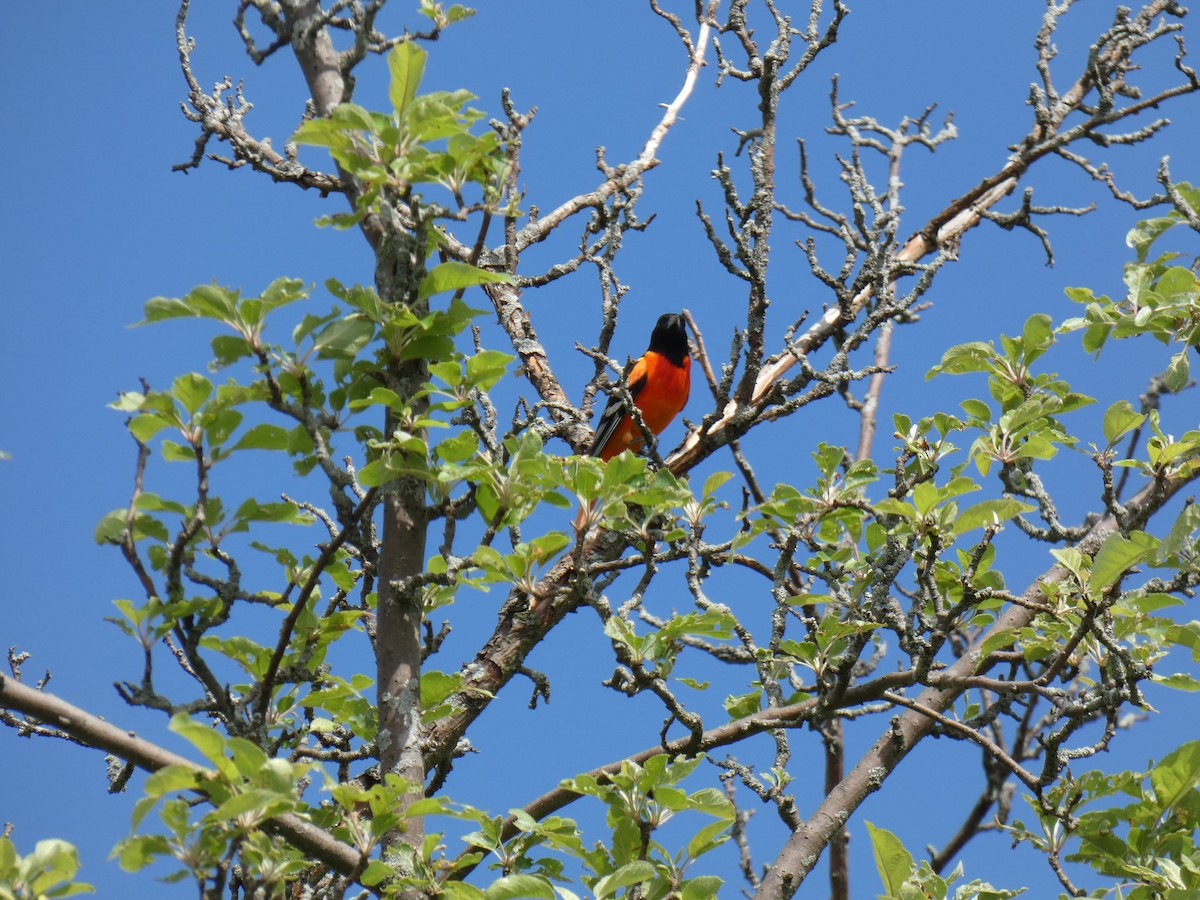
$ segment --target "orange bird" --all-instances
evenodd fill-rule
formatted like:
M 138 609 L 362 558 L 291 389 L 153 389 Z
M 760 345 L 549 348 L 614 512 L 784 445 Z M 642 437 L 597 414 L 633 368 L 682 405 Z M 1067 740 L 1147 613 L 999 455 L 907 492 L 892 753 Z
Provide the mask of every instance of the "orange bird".
M 659 435 L 684 407 L 690 392 L 690 358 L 684 320 L 681 314 L 669 313 L 659 318 L 652 332 L 648 349 L 634 365 L 628 377 L 628 390 L 648 430 L 655 435 Z M 606 461 L 627 449 L 640 450 L 645 443 L 642 431 L 629 413 L 620 396 L 615 392 L 610 398 L 598 422 L 590 454 Z

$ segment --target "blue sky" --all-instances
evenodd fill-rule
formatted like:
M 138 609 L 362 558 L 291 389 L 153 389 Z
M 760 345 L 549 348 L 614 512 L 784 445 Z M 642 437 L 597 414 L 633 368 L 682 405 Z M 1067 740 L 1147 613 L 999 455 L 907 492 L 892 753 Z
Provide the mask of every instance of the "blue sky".
M 176 748 L 160 717 L 125 708 L 110 685 L 139 674 L 137 649 L 104 621 L 115 598 L 136 596 L 136 584 L 116 552 L 92 541 L 96 520 L 129 497 L 134 445 L 108 403 L 143 377 L 163 387 L 179 372 L 204 369 L 209 332 L 192 322 L 133 329 L 146 299 L 214 280 L 256 293 L 277 276 L 370 283 L 372 260 L 359 234 L 313 227 L 340 202 L 208 162 L 186 175 L 170 169 L 191 156 L 195 131 L 178 111 L 185 89 L 175 52 L 173 3 L 30 5 L 0 33 L 0 117 L 7 125 L 0 166 L 8 175 L 1 247 L 6 291 L 0 306 L 0 449 L 12 455 L 0 465 L 0 559 L 6 576 L 0 642 L 30 653 L 28 680 L 51 668 L 50 691 Z M 808 140 L 821 196 L 829 205 L 845 205 L 832 154 L 845 149 L 826 135 L 830 75 L 840 74 L 840 96 L 888 124 L 938 102 L 938 114 L 953 110 L 960 137 L 932 155 L 914 147 L 905 162 L 905 235 L 967 187 L 998 168 L 1031 118 L 1024 100 L 1035 74 L 1032 44 L 1045 4 L 912 3 L 856 3 L 839 40 L 793 90 L 781 122 L 780 183 L 796 175 L 795 135 Z M 528 204 L 546 208 L 596 182 L 594 148 L 605 144 L 610 162 L 631 158 L 678 89 L 685 59 L 669 28 L 639 6 L 512 0 L 490 4 L 431 47 L 427 88 L 469 88 L 492 115 L 505 85 L 519 108 L 538 106 L 522 165 Z M 1036 203 L 1099 206 L 1090 217 L 1050 219 L 1057 264 L 1049 269 L 1036 238 L 986 226 L 967 236 L 960 261 L 941 273 L 920 324 L 901 329 L 884 407 L 919 416 L 985 390 L 962 379 L 923 380 L 947 344 L 1015 333 L 1035 310 L 1062 319 L 1076 313 L 1062 291 L 1073 284 L 1119 293 L 1125 233 L 1139 216 L 1065 164 L 1050 160 L 1032 175 Z M 709 176 L 718 148 L 731 155 L 737 141 L 728 129 L 753 124 L 747 89 L 735 83 L 714 90 L 710 66 L 647 180 L 640 215 L 657 217 L 645 234 L 629 235 L 618 273 L 630 287 L 614 351 L 640 353 L 650 325 L 662 311 L 691 308 L 712 349 L 725 347 L 740 294 L 713 259 L 693 213 L 697 197 L 718 212 L 719 191 Z M 481 722 L 483 757 L 463 762 L 450 793 L 499 812 L 539 795 L 565 774 L 564 753 L 580 771 L 644 747 L 661 712 L 595 688 L 613 665 L 592 616 L 576 615 L 530 661 L 546 668 L 577 658 L 550 705 L 529 713 L 521 686 Z M 132 796 L 105 796 L 102 759 L 78 747 L 0 734 L 0 821 L 12 821 L 22 851 L 44 836 L 62 836 L 80 846 L 88 879 L 104 898 L 149 889 L 145 876 L 125 876 L 105 856 L 126 830 Z M 295 62 L 284 53 L 257 69 L 240 52 L 230 4 L 197 3 L 192 15 L 196 73 L 205 86 L 230 73 L 256 105 L 248 126 L 282 144 L 299 119 L 305 94 Z M 946 841 L 956 819 L 928 800 L 929 790 L 974 797 L 978 752 L 946 741 L 922 747 L 860 815 L 903 836 L 913 851 Z M 578 397 L 592 364 L 573 350 L 600 322 L 595 276 L 582 273 L 527 297 L 528 308 L 566 384 Z M 1102 402 L 1079 418 L 1094 427 L 1108 401 L 1137 395 L 1162 361 L 1147 347 L 1111 347 L 1095 366 L 1068 339 L 1055 364 Z M 792 478 L 817 438 L 851 445 L 856 421 L 834 401 L 746 441 L 749 451 L 767 451 L 764 481 Z M 1175 177 L 1197 179 L 1197 104 L 1190 97 L 1165 114 L 1179 121 L 1148 147 L 1116 148 L 1104 154 L 1126 189 L 1149 194 L 1159 156 L 1171 154 Z M 826 300 L 781 229 L 772 276 L 772 335 Z M 966 856 L 968 874 L 1006 885 L 1049 884 L 1044 864 L 992 836 L 976 841 Z M 1152 700 L 1166 714 L 1118 740 L 1105 765 L 1134 768 L 1187 737 L 1170 716 L 1191 698 L 1162 694 Z M 1058 40 L 1064 84 L 1113 10 L 1104 3 L 1077 6 Z M 1061 466 L 1067 520 L 1091 509 L 1099 488 L 1078 456 Z M 463 653 L 491 622 L 499 595 L 482 596 L 455 634 Z M 384 104 L 385 66 L 377 59 L 359 70 L 359 103 Z M 855 896 L 877 889 L 863 827 L 855 828 Z M 528 272 L 568 254 L 578 236 L 575 228 L 522 262 Z M 817 801 L 819 755 L 798 739 L 812 759 L 813 783 L 796 785 L 802 811 Z M 708 411 L 706 391 L 698 383 L 685 415 L 696 422 Z M 383 27 L 419 23 L 395 2 Z M 852 749 L 874 740 L 873 725 L 850 737 Z M 892 456 L 885 425 L 875 451 L 882 461 Z M 816 878 L 801 895 L 822 897 L 826 885 Z M 154 887 L 165 896 L 189 896 L 190 889 Z M 1188 397 L 1168 399 L 1168 412 L 1195 402 Z M 710 460 L 700 474 L 730 465 L 722 458 Z M 1010 584 L 1041 570 L 1035 559 Z M 663 437 L 672 445 L 683 433 L 678 424 Z M 755 849 L 767 861 L 775 846 L 765 842 Z

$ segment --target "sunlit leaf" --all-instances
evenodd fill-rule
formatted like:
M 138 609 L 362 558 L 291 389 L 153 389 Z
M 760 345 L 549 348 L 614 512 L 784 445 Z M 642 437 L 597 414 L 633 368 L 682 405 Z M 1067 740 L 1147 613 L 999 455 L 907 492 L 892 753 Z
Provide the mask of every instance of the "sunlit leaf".
M 870 838 L 877 868 L 884 886 L 887 898 L 901 898 L 903 889 L 913 870 L 915 860 L 896 835 L 889 831 L 877 827 L 869 822 L 865 823 Z
M 448 261 L 439 264 L 426 273 L 419 287 L 418 298 L 423 299 L 447 291 L 452 291 L 489 283 L 512 284 L 512 278 L 506 273 L 487 270 L 455 261 Z
M 501 877 L 488 886 L 484 894 L 487 900 L 520 900 L 525 897 L 534 900 L 555 900 L 555 894 L 552 886 L 546 878 L 527 874 L 517 874 Z
M 1130 568 L 1152 556 L 1158 544 L 1157 539 L 1143 532 L 1131 532 L 1128 538 L 1116 533 L 1112 534 L 1107 537 L 1094 557 L 1089 584 L 1093 596 L 1098 596 L 1127 572 Z
M 427 53 L 415 40 L 408 40 L 401 43 L 390 51 L 387 57 L 388 66 L 390 74 L 389 99 L 398 118 L 402 117 L 409 107 L 415 97 L 423 76 Z
M 1128 400 L 1120 400 L 1109 407 L 1105 414 L 1103 422 L 1103 430 L 1106 440 L 1110 446 L 1127 433 L 1145 422 L 1146 416 L 1135 411 Z
M 655 869 L 651 863 L 639 859 L 622 866 L 615 871 L 598 880 L 593 888 L 597 900 L 613 896 L 622 888 L 641 883 L 654 877 Z

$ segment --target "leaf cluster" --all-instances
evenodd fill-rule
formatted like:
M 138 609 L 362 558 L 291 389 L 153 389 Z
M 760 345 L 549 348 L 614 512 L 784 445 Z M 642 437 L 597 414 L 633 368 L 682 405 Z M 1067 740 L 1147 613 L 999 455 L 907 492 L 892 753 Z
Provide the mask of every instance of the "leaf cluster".
M 335 161 L 361 185 L 354 213 L 333 215 L 328 221 L 343 228 L 359 224 L 391 197 L 414 201 L 414 190 L 428 184 L 445 188 L 462 208 L 466 187 L 476 184 L 481 190 L 478 209 L 494 209 L 501 200 L 509 167 L 500 136 L 494 130 L 473 135 L 471 128 L 484 114 L 468 105 L 476 96 L 464 90 L 418 93 L 428 53 L 413 41 L 405 41 L 388 53 L 390 113 L 372 112 L 350 101 L 337 105 L 328 117 L 308 119 L 292 134 L 292 142 L 326 148 Z

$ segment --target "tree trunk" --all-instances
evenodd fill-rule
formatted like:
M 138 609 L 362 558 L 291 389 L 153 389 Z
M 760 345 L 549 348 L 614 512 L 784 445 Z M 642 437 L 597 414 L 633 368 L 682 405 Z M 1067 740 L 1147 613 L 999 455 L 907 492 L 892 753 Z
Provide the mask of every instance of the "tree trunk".
M 422 477 L 409 475 L 387 483 L 383 493 L 382 544 L 378 567 L 378 598 L 376 635 L 378 738 L 381 779 L 390 774 L 402 777 L 412 784 L 402 803 L 406 807 L 424 795 L 424 769 L 419 741 L 421 724 L 420 691 L 422 592 L 419 586 L 403 587 L 404 580 L 423 571 L 427 528 L 426 487 Z M 418 315 L 425 315 L 429 304 L 416 302 L 417 289 L 424 274 L 424 237 L 394 228 L 377 249 L 376 285 L 381 299 L 390 304 L 407 304 Z M 411 401 L 429 377 L 426 360 L 388 361 L 388 387 L 413 404 L 413 416 L 423 416 L 425 401 Z M 405 821 L 385 842 L 387 848 L 401 842 L 418 850 L 425 834 L 420 818 Z M 390 411 L 386 420 L 387 438 L 399 427 L 410 427 Z M 411 460 L 415 468 L 423 467 L 425 459 Z

